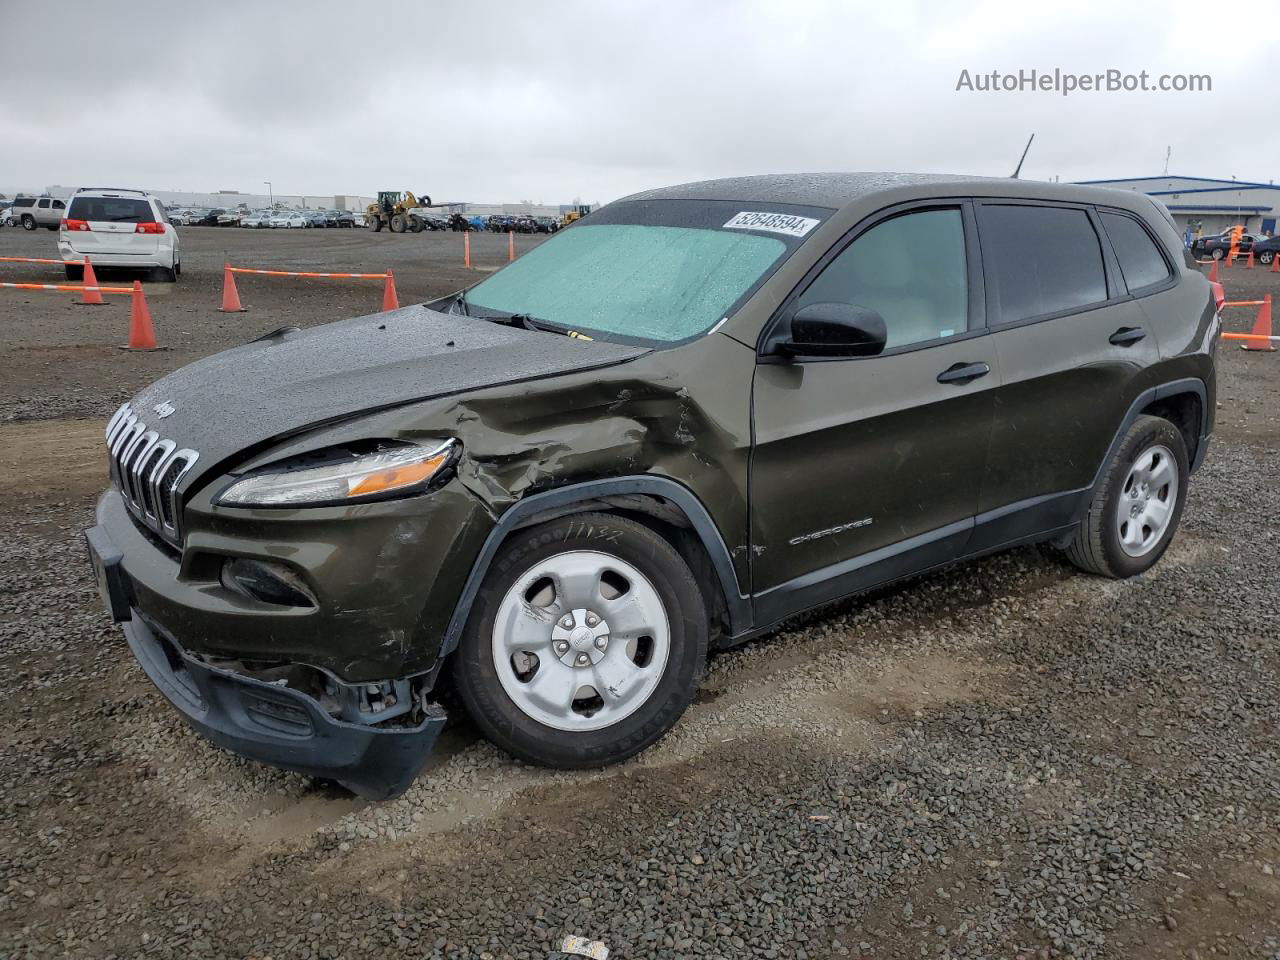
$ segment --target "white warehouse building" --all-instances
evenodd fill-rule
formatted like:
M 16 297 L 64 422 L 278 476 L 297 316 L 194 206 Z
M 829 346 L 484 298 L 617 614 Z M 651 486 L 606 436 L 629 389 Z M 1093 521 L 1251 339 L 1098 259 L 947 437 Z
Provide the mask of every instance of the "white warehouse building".
M 1162 175 L 1161 176 L 1085 181 L 1080 183 L 1143 192 L 1165 204 L 1181 231 L 1193 235 L 1216 235 L 1239 223 L 1247 232 L 1275 235 L 1280 214 L 1280 185 L 1210 178 Z

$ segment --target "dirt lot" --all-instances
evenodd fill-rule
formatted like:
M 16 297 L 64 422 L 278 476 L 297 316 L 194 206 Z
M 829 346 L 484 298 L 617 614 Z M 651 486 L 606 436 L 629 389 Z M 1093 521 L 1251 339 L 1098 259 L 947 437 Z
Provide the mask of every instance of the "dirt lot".
M 698 701 L 670 737 L 631 763 L 596 774 L 556 774 L 515 764 L 457 722 L 427 774 L 399 801 L 368 805 L 327 786 L 239 761 L 191 735 L 138 670 L 97 604 L 78 538 L 105 478 L 99 431 L 117 402 L 166 369 L 286 323 L 319 323 L 378 306 L 378 285 L 254 279 L 240 283 L 249 314 L 217 314 L 221 262 L 291 268 L 394 270 L 404 303 L 465 283 L 459 235 L 388 236 L 352 231 L 260 232 L 190 228 L 183 232 L 185 278 L 176 288 L 147 285 L 159 339 L 172 350 L 144 355 L 121 353 L 128 307 L 74 307 L 68 299 L 0 291 L 3 411 L 0 426 L 0 547 L 6 572 L 0 595 L 0 957 L 549 957 L 567 932 L 603 939 L 616 957 L 1280 957 L 1280 509 L 1277 504 L 1280 356 L 1223 348 L 1217 436 L 1169 555 L 1150 575 L 1124 584 L 1084 577 L 1039 550 L 1018 550 L 805 617 L 772 637 L 715 658 Z M 2 230 L 0 255 L 50 256 L 53 234 Z M 1228 273 L 1231 297 L 1280 294 L 1280 276 L 1255 270 Z M 477 237 L 477 263 L 501 263 L 506 238 Z M 58 278 L 58 272 L 0 265 L 12 279 Z M 1245 330 L 1249 311 L 1235 311 L 1228 327 Z

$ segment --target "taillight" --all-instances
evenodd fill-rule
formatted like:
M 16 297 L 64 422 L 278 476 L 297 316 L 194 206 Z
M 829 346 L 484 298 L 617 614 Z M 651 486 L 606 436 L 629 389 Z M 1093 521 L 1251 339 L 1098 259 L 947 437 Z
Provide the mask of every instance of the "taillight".
M 73 231 L 79 231 L 90 232 L 91 228 L 88 222 L 83 220 L 77 219 L 63 218 L 61 221 L 61 228 Z
M 164 234 L 164 224 L 157 222 L 142 222 L 137 224 L 135 233 L 142 234 Z

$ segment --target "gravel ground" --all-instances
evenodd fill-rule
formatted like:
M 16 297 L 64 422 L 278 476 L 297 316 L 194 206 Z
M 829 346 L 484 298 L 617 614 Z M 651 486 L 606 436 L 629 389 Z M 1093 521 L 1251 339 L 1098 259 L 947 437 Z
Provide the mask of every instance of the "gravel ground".
M 770 638 L 715 658 L 698 700 L 670 737 L 632 762 L 600 773 L 554 773 L 520 765 L 478 739 L 464 720 L 452 725 L 431 768 L 402 799 L 370 805 L 323 784 L 240 761 L 191 735 L 141 674 L 98 608 L 78 536 L 103 481 L 99 421 L 114 399 L 160 371 L 268 326 L 353 313 L 354 292 L 333 303 L 298 286 L 274 300 L 273 317 L 220 315 L 193 302 L 190 345 L 164 354 L 39 359 L 42 345 L 62 343 L 85 312 L 5 315 L 20 335 L 3 362 L 43 406 L 26 407 L 10 381 L 6 416 L 60 418 L 0 424 L 0 488 L 13 507 L 0 518 L 0 553 L 9 572 L 0 595 L 0 957 L 513 957 L 552 958 L 566 933 L 604 940 L 614 957 L 1280 957 L 1280 575 L 1277 571 L 1280 357 L 1223 349 L 1218 434 L 1169 555 L 1151 574 L 1125 584 L 1089 578 L 1032 548 L 1000 555 L 805 616 Z M 438 238 L 327 234 L 246 239 L 289 247 L 291 262 L 323 261 L 307 244 L 347 244 L 329 266 L 369 266 L 387 250 L 417 256 Z M 1255 271 L 1228 277 L 1232 297 L 1280 291 L 1280 281 Z M 465 275 L 423 265 L 413 283 L 420 294 L 443 292 Z

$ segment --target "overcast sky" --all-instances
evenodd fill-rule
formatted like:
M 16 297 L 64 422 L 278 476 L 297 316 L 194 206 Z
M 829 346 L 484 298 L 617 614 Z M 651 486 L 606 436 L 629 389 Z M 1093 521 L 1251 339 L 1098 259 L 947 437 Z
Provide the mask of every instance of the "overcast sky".
M 1128 4 L 1076 1 L 1060 14 L 1029 2 L 857 3 L 758 2 L 362 2 L 60 2 L 0 0 L 5 46 L 0 71 L 6 106 L 0 119 L 0 190 L 103 184 L 162 190 L 261 190 L 269 178 L 279 194 L 371 194 L 379 189 L 413 189 L 439 200 L 601 202 L 644 188 L 727 175 L 826 170 L 890 170 L 1009 175 L 1030 132 L 1037 134 L 1023 176 L 1069 180 L 1160 174 L 1171 145 L 1173 174 L 1269 181 L 1280 176 L 1280 138 L 1275 85 L 1280 21 L 1250 29 L 1252 15 L 1201 3 Z M 1022 69 L 1212 74 L 1212 93 L 957 93 L 959 74 Z

